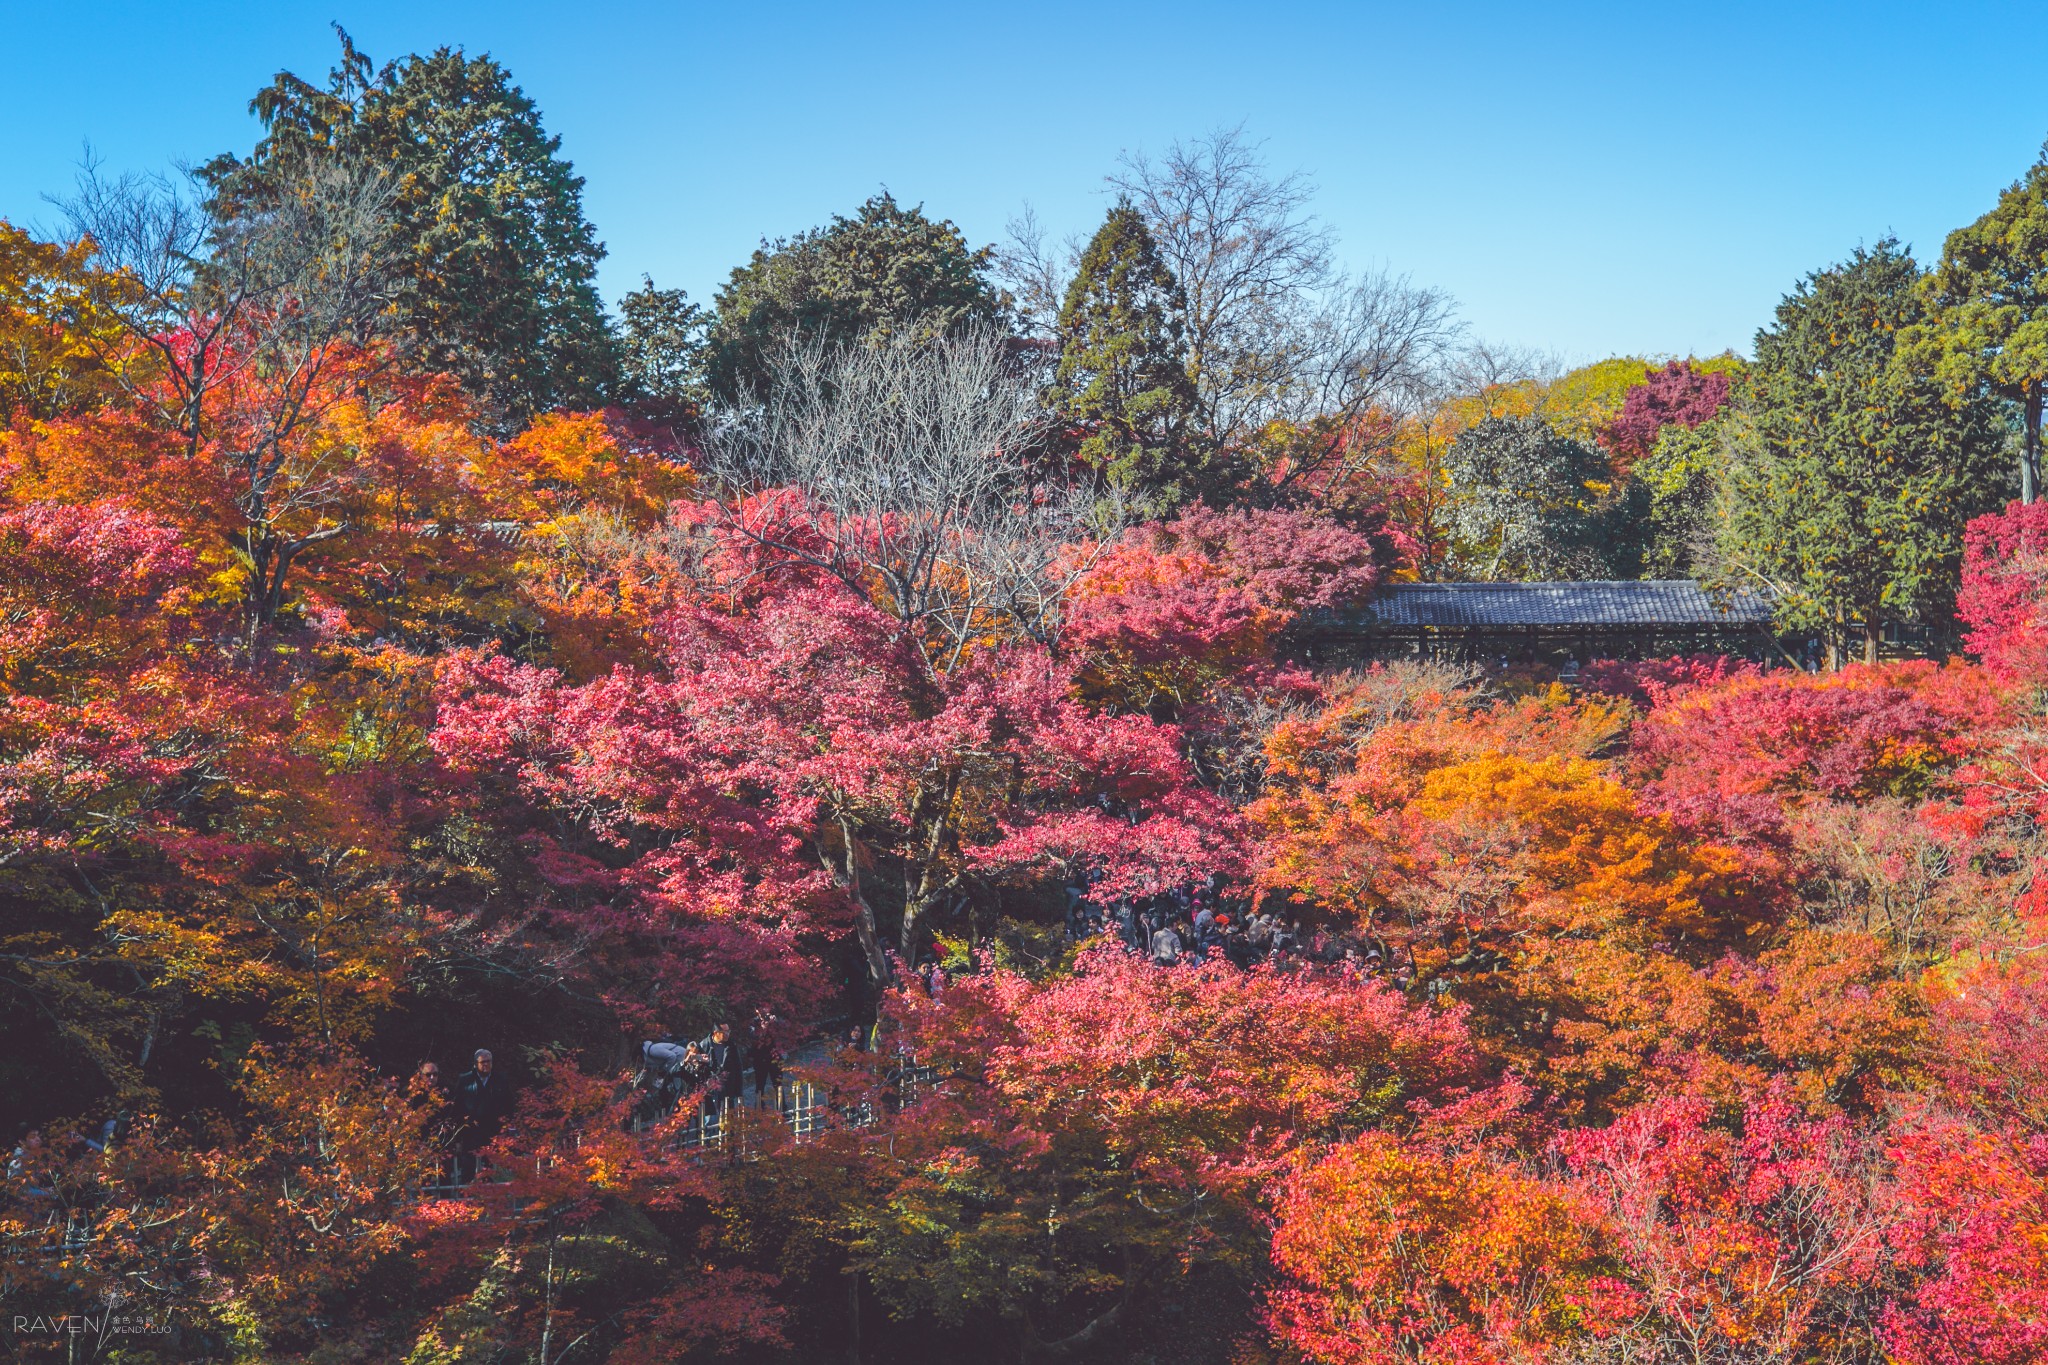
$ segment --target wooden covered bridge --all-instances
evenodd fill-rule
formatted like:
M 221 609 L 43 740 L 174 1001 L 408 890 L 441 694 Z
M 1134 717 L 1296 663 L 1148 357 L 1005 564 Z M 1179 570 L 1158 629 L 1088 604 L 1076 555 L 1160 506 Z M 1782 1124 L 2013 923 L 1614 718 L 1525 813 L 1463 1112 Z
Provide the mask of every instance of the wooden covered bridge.
M 1711 594 L 1693 580 L 1646 581 L 1397 583 L 1383 586 L 1363 608 L 1321 613 L 1304 623 L 1303 650 L 1313 661 L 1330 663 L 1416 657 L 1466 661 L 1561 662 L 1568 658 L 1638 658 L 1706 651 L 1759 655 L 1773 650 L 1770 603 L 1749 593 Z

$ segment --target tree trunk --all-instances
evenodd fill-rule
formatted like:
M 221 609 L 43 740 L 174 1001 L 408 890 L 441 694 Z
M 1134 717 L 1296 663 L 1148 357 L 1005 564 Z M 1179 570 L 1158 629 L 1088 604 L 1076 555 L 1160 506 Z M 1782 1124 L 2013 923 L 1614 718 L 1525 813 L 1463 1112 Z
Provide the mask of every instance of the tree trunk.
M 848 895 L 854 906 L 856 935 L 869 971 L 871 984 L 878 991 L 886 989 L 890 982 L 890 971 L 886 955 L 880 940 L 877 917 L 862 891 L 859 874 L 858 847 L 846 821 L 842 819 L 838 822 L 842 838 L 844 860 L 843 867 L 820 845 L 817 850 L 821 862 Z
M 2021 469 L 2023 503 L 2031 504 L 2037 500 L 2040 480 L 2040 465 L 2043 410 L 2043 381 L 2036 379 L 2025 386 L 2023 399 L 2024 427 Z
M 857 1271 L 849 1273 L 849 1327 L 847 1347 L 847 1358 L 849 1365 L 861 1365 L 860 1279 Z
M 897 947 L 906 965 L 913 966 L 917 964 L 919 951 L 928 915 L 937 897 L 927 894 L 921 887 L 906 897 L 903 913 L 901 931 Z
M 1121 1327 L 1121 1322 L 1133 1299 L 1136 1286 L 1135 1259 L 1129 1246 L 1122 1247 L 1123 1276 L 1122 1292 L 1114 1304 L 1073 1333 L 1051 1342 L 1041 1338 L 1027 1311 L 1021 1314 L 1023 1329 L 1020 1340 L 1020 1360 L 1027 1365 L 1034 1361 L 1063 1361 L 1075 1358 Z
M 949 888 L 949 881 L 942 878 L 938 861 L 950 842 L 952 812 L 959 785 L 959 773 L 949 774 L 938 800 L 938 810 L 926 839 L 923 857 L 919 865 L 905 870 L 904 910 L 898 949 L 906 966 L 915 966 L 926 919 L 935 905 Z
M 1879 654 L 1882 632 L 1882 623 L 1873 619 L 1866 622 L 1863 627 L 1864 643 L 1863 658 L 1865 663 L 1875 665 L 1879 660 Z
M 890 985 L 890 971 L 886 953 L 881 943 L 875 913 L 856 883 L 847 886 L 855 907 L 856 934 L 869 970 L 872 985 L 879 991 Z
M 1046 1341 L 1039 1337 L 1026 1318 L 1026 1330 L 1020 1340 L 1020 1354 L 1023 1361 L 1062 1361 L 1071 1359 L 1114 1331 L 1119 1325 L 1129 1300 L 1127 1295 L 1074 1333 L 1054 1341 Z

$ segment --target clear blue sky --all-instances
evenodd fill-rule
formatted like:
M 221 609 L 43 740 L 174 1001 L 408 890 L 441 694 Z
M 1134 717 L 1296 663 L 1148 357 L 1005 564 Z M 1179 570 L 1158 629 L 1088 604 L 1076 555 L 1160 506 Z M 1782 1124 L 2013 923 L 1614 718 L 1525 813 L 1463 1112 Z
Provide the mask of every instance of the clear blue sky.
M 1615 353 L 1740 351 L 1798 275 L 1892 231 L 1931 258 L 1947 230 L 1976 216 L 2031 162 L 2048 130 L 2040 3 L 1461 4 L 860 4 L 390 3 L 386 0 L 72 4 L 0 0 L 0 217 L 49 223 L 44 193 L 66 189 L 86 140 L 115 168 L 152 167 L 250 145 L 249 96 L 281 67 L 323 77 L 336 50 L 327 23 L 338 18 L 376 60 L 447 43 L 494 55 L 512 70 L 587 181 L 586 209 L 610 249 L 602 284 L 613 299 L 645 274 L 704 299 L 761 238 L 816 225 L 883 186 L 989 242 L 1027 200 L 1057 232 L 1090 230 L 1103 210 L 1101 178 L 1120 152 L 1242 122 L 1278 167 L 1307 170 L 1322 187 L 1317 206 L 1354 264 L 1387 264 L 1451 291 L 1480 335 L 1584 360 Z

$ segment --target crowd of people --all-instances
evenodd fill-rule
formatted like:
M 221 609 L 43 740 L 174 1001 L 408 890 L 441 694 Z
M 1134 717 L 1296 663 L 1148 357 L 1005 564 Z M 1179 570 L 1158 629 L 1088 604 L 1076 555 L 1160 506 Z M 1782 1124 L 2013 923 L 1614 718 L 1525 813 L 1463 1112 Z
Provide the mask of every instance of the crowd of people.
M 1164 968 L 1222 960 L 1244 970 L 1266 962 L 1286 970 L 1331 970 L 1407 990 L 1417 975 L 1412 949 L 1392 947 L 1375 936 L 1337 934 L 1304 924 L 1300 916 L 1253 908 L 1224 898 L 1213 878 L 1209 884 L 1142 898 L 1094 901 L 1083 887 L 1069 887 L 1065 931 L 1069 942 L 1080 943 L 1111 935 L 1127 949 Z M 785 1072 L 782 1020 L 762 1009 L 743 1033 L 721 1020 L 703 1037 L 664 1036 L 641 1042 L 633 1084 L 636 1098 L 631 1123 L 641 1128 L 667 1117 L 694 1095 L 707 1113 L 750 1100 L 762 1108 L 771 1104 Z M 440 1126 L 447 1155 L 449 1184 L 464 1185 L 475 1178 L 478 1151 L 497 1136 L 513 1105 L 510 1085 L 494 1076 L 490 1052 L 478 1050 L 475 1067 L 444 1092 L 434 1063 L 422 1065 L 414 1091 L 446 1110 Z M 946 967 L 934 958 L 909 968 L 898 964 L 899 980 L 933 999 L 941 999 L 951 979 Z M 854 1023 L 826 1032 L 825 1045 L 863 1053 L 872 1046 L 871 1027 Z
M 721 1106 L 745 1101 L 750 1072 L 756 1104 L 766 1104 L 784 1074 L 780 1019 L 770 1011 L 758 1011 L 743 1039 L 728 1022 L 721 1021 L 702 1039 L 682 1040 L 671 1036 L 643 1042 L 635 1084 L 639 1094 L 634 1117 L 637 1122 L 649 1122 L 673 1112 L 686 1096 L 703 1095 L 705 1105 Z
M 763 1011 L 742 1041 L 723 1023 L 705 1038 L 686 1041 L 670 1037 L 642 1043 L 639 1066 L 632 1080 L 637 1099 L 628 1123 L 635 1131 L 648 1128 L 675 1113 L 687 1100 L 696 1099 L 694 1139 L 726 1121 L 728 1108 L 748 1102 L 799 1122 L 871 1122 L 879 1111 L 896 1111 L 939 1077 L 901 1048 L 888 1049 L 877 1036 L 876 1025 L 842 1020 L 806 1040 L 799 1053 L 816 1059 L 835 1053 L 842 1059 L 874 1052 L 873 1089 L 842 1090 L 837 1083 L 784 1085 L 784 1047 L 778 1018 Z M 899 969 L 901 980 L 937 1000 L 950 980 L 942 964 L 929 960 L 915 968 Z M 751 1072 L 751 1096 L 745 1082 Z
M 1416 969 L 1412 950 L 1395 949 L 1372 935 L 1334 935 L 1323 929 L 1307 927 L 1298 916 L 1222 899 L 1213 880 L 1209 885 L 1141 899 L 1126 898 L 1103 904 L 1088 900 L 1081 888 L 1070 888 L 1065 930 L 1069 941 L 1077 943 L 1108 935 L 1162 967 L 1221 960 L 1245 970 L 1265 961 L 1284 967 L 1326 966 L 1359 976 L 1383 978 L 1403 991 L 1413 983 Z
M 480 1048 L 473 1053 L 472 1068 L 459 1076 L 452 1087 L 444 1085 L 438 1064 L 430 1060 L 419 1065 L 411 1089 L 411 1101 L 421 1113 L 422 1128 L 432 1136 L 442 1159 L 441 1183 L 462 1186 L 477 1179 L 481 1151 L 499 1135 L 515 1107 L 515 1085 L 498 1071 L 491 1050 Z

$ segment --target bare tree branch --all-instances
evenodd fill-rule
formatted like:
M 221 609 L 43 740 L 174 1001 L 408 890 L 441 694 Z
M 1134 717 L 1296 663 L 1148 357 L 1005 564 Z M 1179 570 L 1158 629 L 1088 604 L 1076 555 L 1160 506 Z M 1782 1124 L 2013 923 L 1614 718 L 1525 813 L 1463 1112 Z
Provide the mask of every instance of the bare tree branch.
M 1315 187 L 1299 174 L 1270 178 L 1255 143 L 1248 142 L 1240 129 L 1225 129 L 1187 143 L 1175 142 L 1157 162 L 1142 154 L 1127 155 L 1109 181 L 1141 211 L 1185 297 L 1189 372 L 1196 391 L 1200 422 L 1221 447 L 1235 446 L 1264 424 L 1275 396 L 1290 384 L 1304 360 L 1316 296 L 1333 281 L 1333 235 L 1305 211 Z
M 872 598 L 906 627 L 939 672 L 956 665 L 971 640 L 997 626 L 1043 639 L 1054 633 L 1065 582 L 1086 560 L 1073 542 L 1105 539 L 1120 529 L 1120 511 L 1094 487 L 1045 477 L 1027 457 L 1044 421 L 1034 390 L 1001 338 L 988 332 L 922 342 L 843 347 L 794 340 L 772 361 L 769 391 L 756 407 L 722 413 L 707 441 L 708 467 L 724 491 L 727 526 L 789 561 L 828 573 Z
M 145 367 L 111 365 L 112 371 L 185 440 L 190 457 L 207 453 L 223 462 L 235 483 L 243 524 L 235 547 L 248 563 L 247 607 L 251 631 L 268 624 L 282 604 L 285 578 L 298 553 L 347 529 L 324 513 L 339 500 L 338 474 L 303 439 L 343 391 L 335 382 L 343 365 L 362 356 L 382 323 L 397 285 L 388 229 L 392 188 L 384 172 L 340 161 L 311 159 L 275 179 L 284 189 L 255 198 L 236 198 L 230 185 L 209 199 L 160 175 L 107 177 L 90 160 L 81 173 L 77 195 L 63 206 L 75 232 L 98 248 L 97 302 L 121 320 L 129 341 L 155 362 Z

